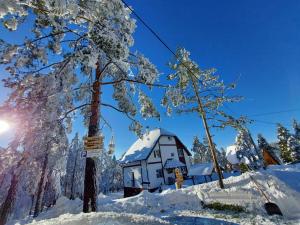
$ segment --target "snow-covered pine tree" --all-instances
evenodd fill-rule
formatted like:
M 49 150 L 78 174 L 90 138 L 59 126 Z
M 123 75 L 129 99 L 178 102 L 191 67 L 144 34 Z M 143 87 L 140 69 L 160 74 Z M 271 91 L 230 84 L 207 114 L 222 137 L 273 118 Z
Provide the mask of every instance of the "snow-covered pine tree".
M 222 174 L 217 161 L 216 150 L 213 143 L 209 125 L 212 126 L 224 127 L 231 124 L 234 119 L 222 110 L 222 106 L 226 103 L 233 102 L 237 102 L 241 100 L 241 98 L 236 96 L 229 96 L 227 91 L 234 88 L 236 84 L 226 85 L 224 83 L 216 73 L 216 69 L 210 69 L 202 70 L 190 57 L 190 52 L 183 48 L 177 49 L 175 58 L 169 63 L 169 66 L 174 72 L 168 76 L 168 79 L 175 81 L 175 86 L 171 89 L 167 90 L 166 96 L 162 101 L 162 105 L 166 107 L 168 113 L 172 113 L 172 107 L 176 108 L 176 113 L 196 113 L 201 117 L 209 145 L 215 167 L 218 174 L 220 187 L 223 188 Z M 240 122 L 244 121 L 244 117 L 240 117 Z
M 220 152 L 219 154 L 218 161 L 220 165 L 221 166 L 226 169 L 227 165 L 228 165 L 228 161 L 226 156 L 226 152 L 224 148 L 222 147 L 221 147 L 219 152 Z
M 12 43 L 13 39 L 5 41 L 1 39 L 0 62 L 7 65 L 6 69 L 10 73 L 10 77 L 6 80 L 6 86 L 17 87 L 22 80 L 37 80 L 50 74 L 56 78 L 56 82 L 60 83 L 60 88 L 48 93 L 42 91 L 31 95 L 27 95 L 30 85 L 21 88 L 19 95 L 23 97 L 23 101 L 33 100 L 38 101 L 58 95 L 68 103 L 60 107 L 58 118 L 63 118 L 69 122 L 76 111 L 80 109 L 89 125 L 89 136 L 97 135 L 99 131 L 100 106 L 119 111 L 132 121 L 129 129 L 141 135 L 141 125 L 135 118 L 138 108 L 133 96 L 138 91 L 139 95 L 140 111 L 143 117 L 159 117 L 150 99 L 144 92 L 143 86 L 150 88 L 154 86 L 162 87 L 164 85 L 155 85 L 158 76 L 158 72 L 153 64 L 139 52 L 131 53 L 130 48 L 133 44 L 133 34 L 135 27 L 135 22 L 130 15 L 130 10 L 119 0 L 87 1 L 67 0 L 58 1 L 56 0 L 44 1 L 27 0 L 20 2 L 13 2 L 7 1 L 6 4 L 1 4 L 1 21 L 7 29 L 14 31 L 18 29 L 18 24 L 24 22 L 30 13 L 30 18 L 33 22 L 32 34 L 28 35 L 22 44 Z M 87 196 L 88 201 L 84 200 L 84 211 L 89 212 L 89 202 L 93 202 L 93 211 L 96 211 L 95 174 L 94 162 L 88 158 L 89 163 L 86 167 L 91 172 L 89 176 L 86 176 Z M 114 90 L 112 96 L 116 103 L 102 101 L 100 88 L 105 85 L 112 85 Z
M 278 124 L 277 127 L 277 131 L 278 145 L 280 149 L 280 154 L 282 159 L 284 163 L 287 163 L 292 162 L 291 152 L 289 148 L 288 147 L 288 140 L 291 135 L 290 134 L 287 128 L 284 127 L 280 124 Z
M 293 122 L 294 135 L 297 140 L 300 141 L 300 124 L 296 121 L 298 120 L 294 119 Z
M 260 157 L 255 150 L 256 146 L 253 145 L 252 138 L 250 135 L 251 135 L 247 129 L 240 129 L 237 134 L 236 139 L 235 145 L 237 150 L 237 155 L 238 159 L 245 163 L 247 160 L 249 163 L 249 167 L 253 169 L 258 169 L 262 164 L 259 159 L 260 159 Z
M 66 170 L 66 174 L 64 178 L 64 195 L 72 200 L 78 197 L 82 199 L 83 197 L 83 189 L 85 160 L 81 156 L 81 154 L 84 150 L 83 144 L 79 137 L 78 133 L 76 133 L 70 144 L 69 149 L 67 160 Z
M 210 149 L 209 148 L 208 141 L 206 137 L 203 138 L 203 142 L 200 142 L 199 138 L 196 135 L 194 138 L 193 145 L 191 151 L 194 152 L 194 156 L 193 159 L 194 163 L 205 163 L 212 162 L 212 158 Z M 220 154 L 217 150 L 216 153 L 218 157 Z M 214 146 L 215 148 L 215 143 Z
M 299 141 L 294 137 L 296 136 L 291 135 L 288 139 L 287 144 L 287 148 L 288 150 L 291 154 L 291 159 L 295 162 L 299 162 L 300 160 L 300 146 Z
M 10 144 L 11 147 L 17 148 L 27 156 L 25 160 L 14 172 L 17 177 L 17 183 L 11 182 L 10 189 L 15 190 L 22 188 L 27 191 L 17 198 L 16 191 L 12 191 L 5 197 L 10 200 L 11 204 L 3 208 L 10 209 L 5 212 L 11 212 L 16 215 L 14 208 L 17 210 L 21 207 L 14 207 L 16 201 L 17 205 L 29 196 L 32 201 L 25 203 L 23 210 L 29 210 L 22 215 L 27 214 L 34 208 L 34 214 L 37 215 L 43 207 L 43 196 L 45 193 L 45 187 L 48 179 L 58 184 L 64 170 L 64 154 L 66 150 L 68 141 L 65 132 L 65 127 L 59 119 L 61 111 L 67 102 L 63 95 L 59 96 L 57 95 L 39 100 L 32 96 L 47 95 L 60 88 L 61 83 L 57 82 L 56 77 L 50 74 L 49 75 L 35 78 L 28 76 L 23 79 L 17 79 L 13 81 L 8 78 L 4 83 L 12 90 L 9 98 L 0 109 L 1 115 L 14 120 L 18 127 L 16 131 L 14 139 Z M 54 188 L 47 190 L 55 190 L 57 194 L 45 194 L 49 196 L 58 196 L 60 192 L 60 185 L 50 184 L 48 181 L 48 184 Z M 49 171 L 54 171 L 57 167 L 57 172 L 52 172 L 50 176 Z M 63 83 L 63 74 L 60 79 Z M 33 202 L 34 206 L 30 207 Z
M 201 163 L 202 161 L 202 154 L 203 144 L 202 144 L 197 136 L 195 136 L 193 140 L 193 142 L 191 150 L 193 153 L 193 161 L 194 165 L 196 163 Z
M 98 163 L 97 164 L 98 168 L 97 169 L 98 175 L 97 173 L 99 187 L 98 190 L 99 193 L 107 193 L 117 191 L 122 189 L 123 185 L 123 178 L 122 169 L 118 163 L 114 155 L 113 156 L 108 153 L 110 152 L 104 151 L 102 155 L 97 159 Z
M 258 134 L 258 141 L 257 139 L 259 149 L 262 151 L 264 149 L 269 149 L 271 147 L 267 141 L 263 136 L 262 134 Z

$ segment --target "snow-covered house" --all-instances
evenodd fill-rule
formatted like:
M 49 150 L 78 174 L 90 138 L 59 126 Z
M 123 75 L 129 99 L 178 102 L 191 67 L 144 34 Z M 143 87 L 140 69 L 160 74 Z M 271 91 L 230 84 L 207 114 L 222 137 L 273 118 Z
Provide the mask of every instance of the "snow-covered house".
M 190 167 L 190 158 L 191 154 L 188 150 L 176 135 L 163 129 L 159 128 L 146 133 L 142 138 L 137 140 L 127 151 L 120 160 L 121 165 L 123 169 L 124 189 L 124 198 L 139 193 L 142 189 L 154 190 L 158 188 L 163 184 L 173 184 L 175 180 L 174 168 L 180 168 L 184 177 L 186 178 Z

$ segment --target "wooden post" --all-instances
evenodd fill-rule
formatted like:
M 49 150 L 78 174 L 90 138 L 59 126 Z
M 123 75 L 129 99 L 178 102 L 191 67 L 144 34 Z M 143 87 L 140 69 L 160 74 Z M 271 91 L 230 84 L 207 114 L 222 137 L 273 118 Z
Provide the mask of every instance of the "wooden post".
M 83 213 L 88 213 L 91 205 L 91 211 L 96 212 L 97 208 L 96 201 L 97 197 L 96 166 L 95 162 L 93 158 L 86 158 L 85 177 L 84 184 Z M 98 61 L 96 69 L 95 80 L 93 84 L 92 96 L 91 105 L 91 112 L 88 130 L 88 137 L 92 137 L 98 135 L 99 127 L 99 122 L 100 118 L 99 114 L 100 110 L 100 100 L 101 88 L 100 83 L 102 78 L 101 73 L 99 62 Z
M 209 146 L 212 156 L 215 168 L 218 175 L 219 180 L 219 184 L 220 188 L 224 189 L 223 179 L 222 181 L 221 171 L 217 161 L 215 146 L 214 146 L 210 132 L 207 122 L 206 118 L 206 114 L 203 108 L 201 99 L 199 93 L 197 85 L 196 86 L 194 78 L 195 77 L 191 76 L 192 83 L 194 91 L 196 95 L 197 100 L 199 109 L 199 112 L 201 115 L 202 120 L 205 130 L 209 145 Z

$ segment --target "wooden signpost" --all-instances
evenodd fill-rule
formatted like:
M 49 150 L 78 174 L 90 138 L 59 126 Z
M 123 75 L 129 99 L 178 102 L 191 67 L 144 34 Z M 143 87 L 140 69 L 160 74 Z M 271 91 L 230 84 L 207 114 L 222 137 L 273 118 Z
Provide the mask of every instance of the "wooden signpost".
M 175 170 L 176 184 L 175 182 L 176 189 L 178 189 L 182 188 L 182 184 L 184 180 L 182 175 L 179 169 L 177 167 Z
M 86 153 L 84 154 L 83 155 L 88 158 L 98 157 L 103 149 L 104 147 L 103 138 L 104 140 L 103 136 L 95 136 L 91 137 L 85 137 L 84 140 L 84 148 Z

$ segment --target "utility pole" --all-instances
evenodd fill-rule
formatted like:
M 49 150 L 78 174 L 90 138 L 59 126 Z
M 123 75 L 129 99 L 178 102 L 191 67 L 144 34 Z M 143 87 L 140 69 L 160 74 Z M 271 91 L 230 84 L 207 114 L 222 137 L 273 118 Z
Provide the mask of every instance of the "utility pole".
M 85 174 L 84 187 L 83 211 L 83 212 L 88 214 L 91 205 L 91 212 L 96 212 L 97 208 L 96 201 L 97 197 L 96 174 L 96 166 L 95 161 L 92 157 L 87 157 L 86 160 Z M 101 88 L 100 83 L 102 79 L 102 75 L 99 62 L 98 61 L 95 73 L 95 81 L 93 82 L 92 91 L 91 108 L 91 112 L 88 130 L 88 137 L 93 137 L 98 135 L 99 129 L 99 125 L 100 115 L 99 117 L 100 109 L 100 100 Z
M 210 150 L 212 155 L 213 160 L 215 169 L 218 175 L 219 183 L 220 188 L 224 189 L 224 186 L 222 178 L 222 174 L 218 163 L 217 160 L 215 147 L 213 143 L 209 128 L 207 123 L 206 114 L 204 110 L 199 92 L 193 76 L 191 76 L 192 83 L 194 91 L 195 92 L 198 104 L 199 110 L 205 130 L 209 145 Z

